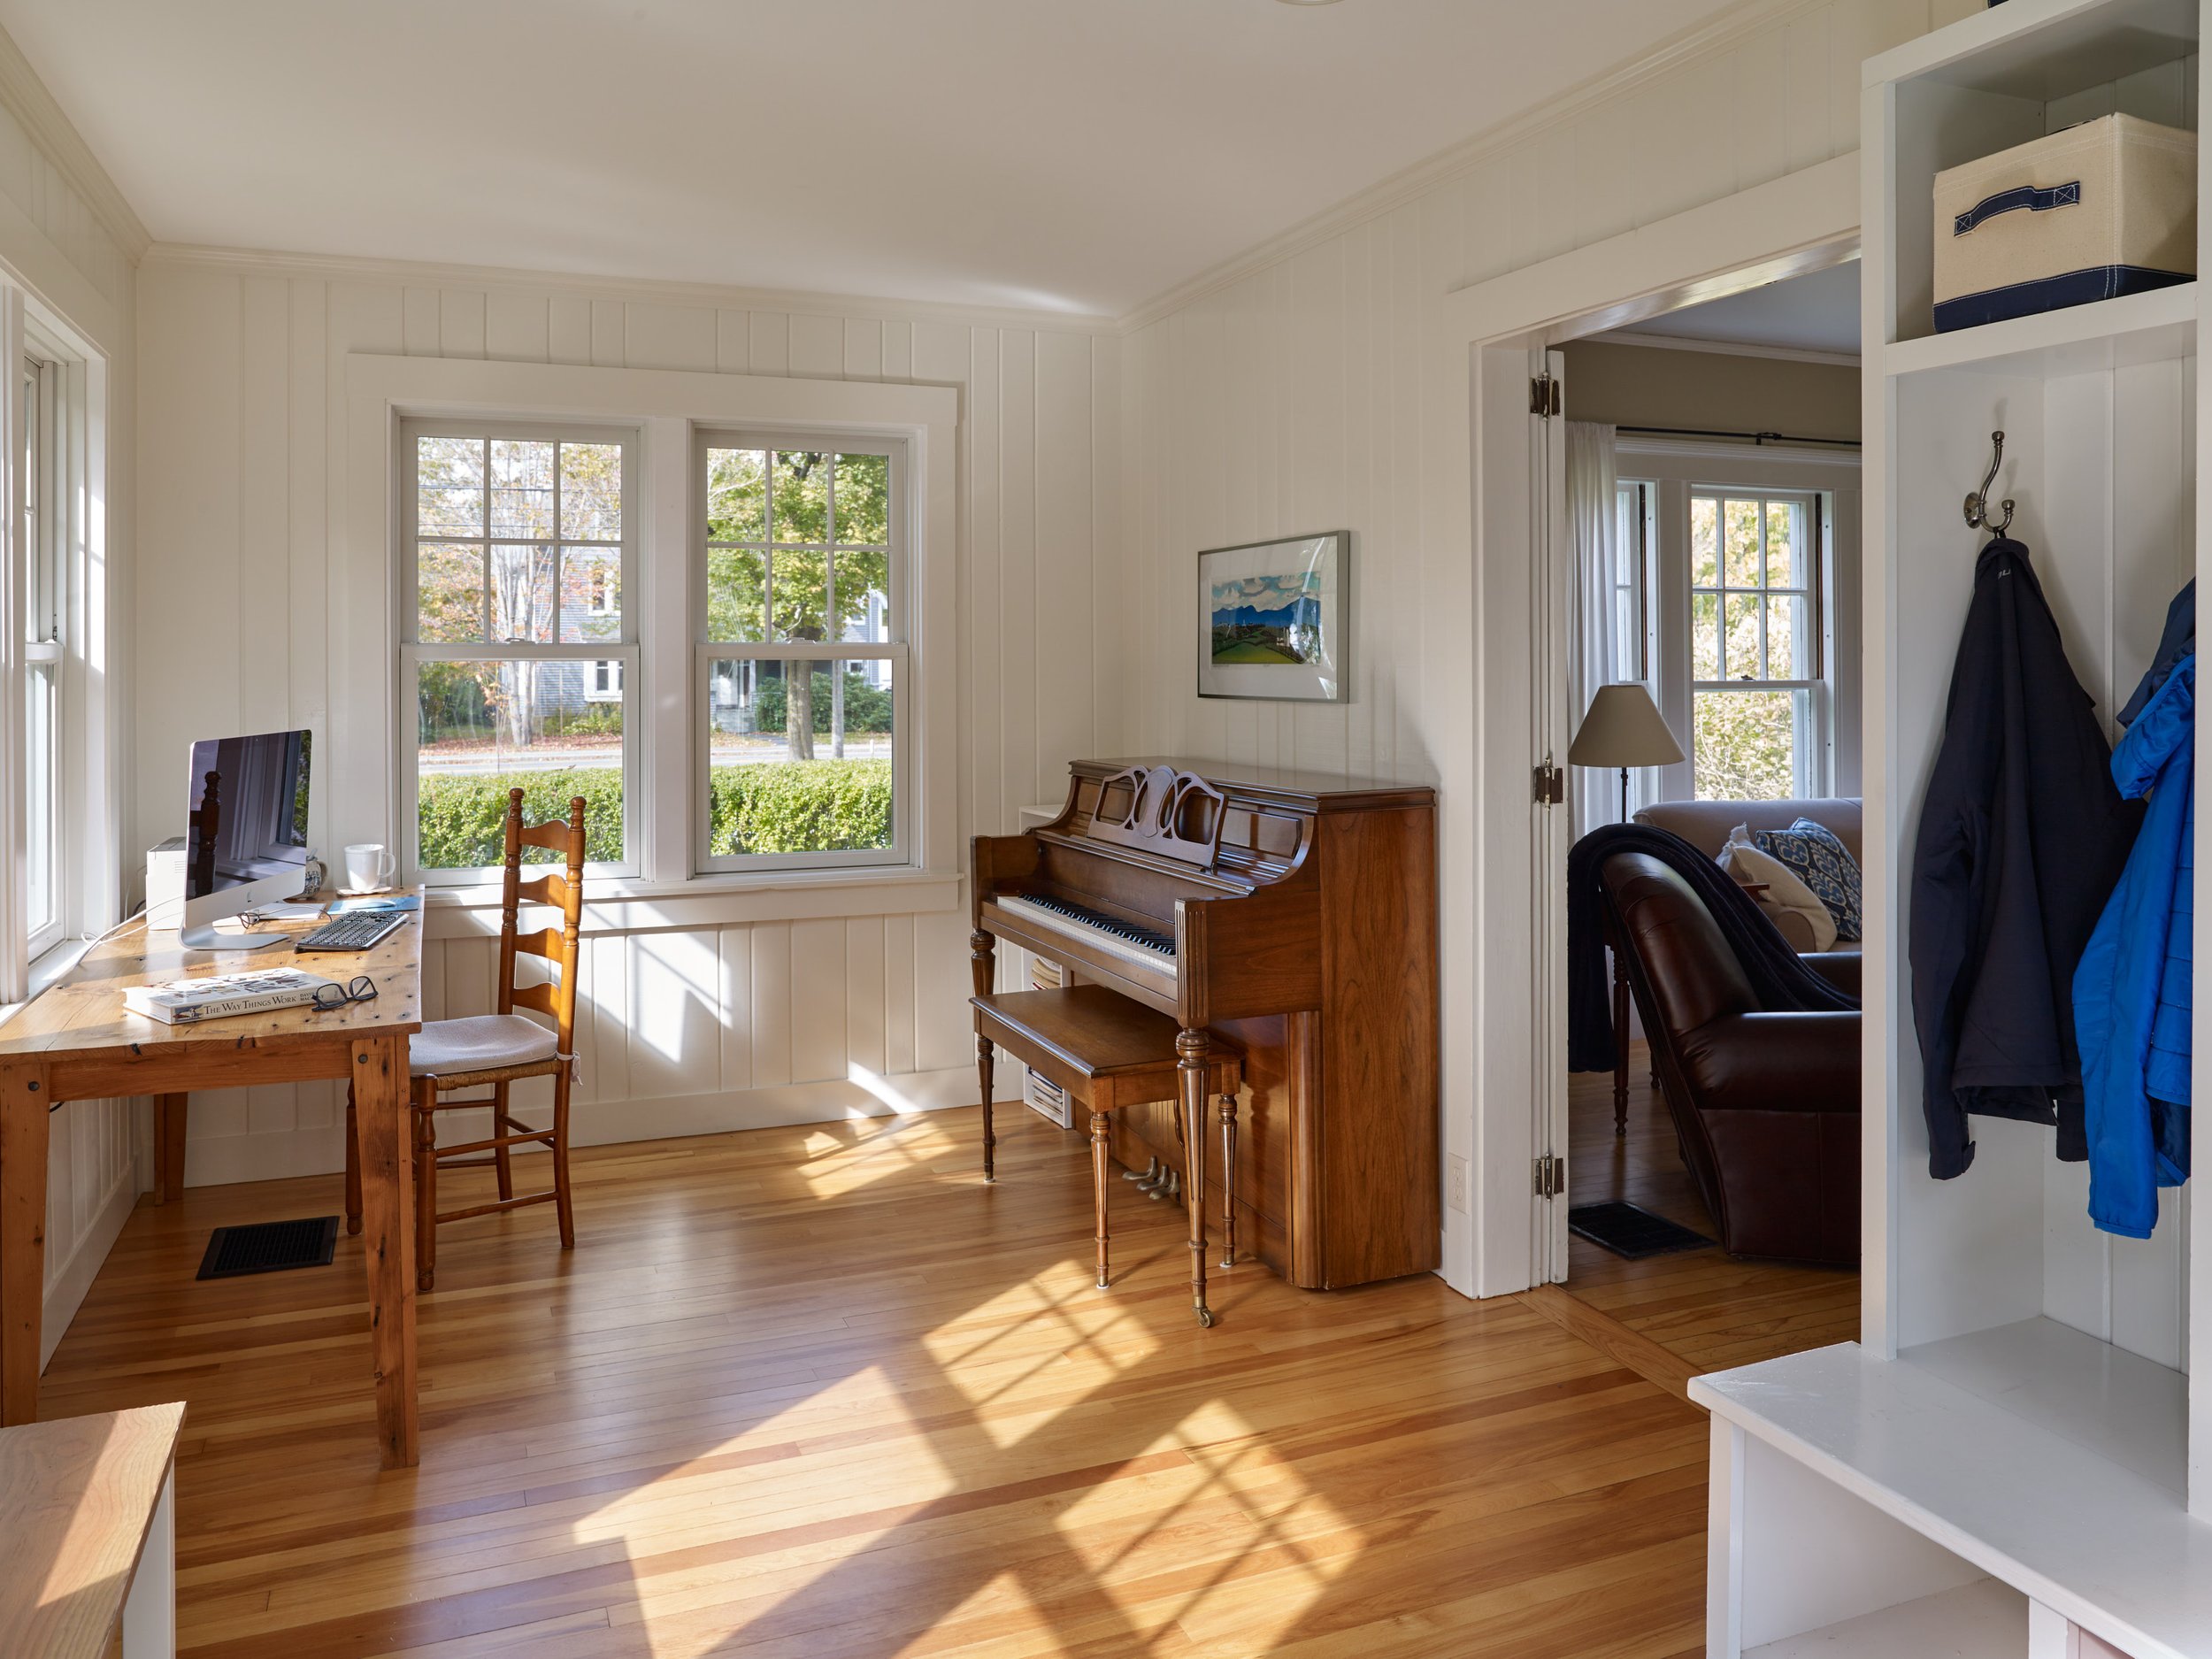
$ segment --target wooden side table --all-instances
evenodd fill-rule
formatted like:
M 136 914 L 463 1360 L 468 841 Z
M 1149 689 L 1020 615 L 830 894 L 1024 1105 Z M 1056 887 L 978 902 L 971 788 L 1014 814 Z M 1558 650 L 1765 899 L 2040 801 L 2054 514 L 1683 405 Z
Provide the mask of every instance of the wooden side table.
M 174 1457 L 186 1406 L 179 1402 L 0 1429 L 0 1653 L 51 1659 L 105 1659 L 119 1639 L 122 1659 L 172 1659 L 176 1650 L 174 1505 Z

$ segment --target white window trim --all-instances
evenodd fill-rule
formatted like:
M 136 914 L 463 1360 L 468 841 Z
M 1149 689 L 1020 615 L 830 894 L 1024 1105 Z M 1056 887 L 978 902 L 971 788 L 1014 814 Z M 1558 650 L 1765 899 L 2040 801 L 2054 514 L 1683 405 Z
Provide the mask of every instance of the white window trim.
M 689 568 L 703 528 L 688 476 L 698 429 L 795 431 L 903 440 L 908 456 L 905 523 L 912 597 L 909 618 L 911 842 L 903 866 L 830 871 L 693 873 L 695 812 L 694 653 L 644 652 L 628 693 L 637 711 L 636 788 L 655 803 L 633 836 L 636 876 L 595 882 L 594 902 L 743 893 L 761 883 L 818 896 L 826 913 L 843 913 L 838 889 L 920 882 L 935 909 L 958 879 L 956 588 L 957 391 L 952 388 L 357 354 L 346 358 L 346 548 L 332 599 L 354 622 L 334 637 L 328 763 L 319 770 L 334 845 L 373 839 L 400 846 L 402 792 L 398 716 L 400 419 L 518 419 L 632 426 L 641 432 L 635 580 L 625 588 L 644 639 L 697 641 Z M 496 887 L 482 884 L 440 891 L 448 904 L 496 903 Z
M 117 679 L 108 634 L 119 567 L 109 491 L 109 381 L 106 358 L 92 341 L 29 291 L 0 276 L 0 352 L 17 363 L 34 356 L 52 365 L 58 417 L 50 426 L 47 508 L 63 610 L 61 650 L 33 653 L 25 641 L 27 593 L 20 535 L 20 407 L 12 398 L 0 419 L 7 579 L 0 587 L 0 1005 L 20 1002 L 75 956 L 66 941 L 99 932 L 119 918 L 121 902 L 120 832 L 122 719 L 128 700 Z M 24 750 L 27 663 L 35 654 L 57 663 L 62 717 L 57 789 L 65 855 L 58 862 L 59 923 L 34 941 L 24 925 L 28 898 Z M 36 971 L 30 965 L 35 946 L 43 946 Z

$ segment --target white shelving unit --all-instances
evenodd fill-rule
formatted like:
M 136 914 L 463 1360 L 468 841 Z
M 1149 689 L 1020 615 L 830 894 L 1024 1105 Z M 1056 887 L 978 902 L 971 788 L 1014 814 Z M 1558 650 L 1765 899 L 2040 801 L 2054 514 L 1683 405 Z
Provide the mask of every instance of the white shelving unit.
M 1974 1165 L 1951 1182 L 1931 1179 L 1905 947 L 1911 853 L 1983 534 L 1963 524 L 1960 503 L 1986 467 L 1992 431 L 2006 433 L 2005 465 L 1992 495 L 2018 503 L 2011 534 L 2029 546 L 2076 672 L 2108 722 L 2149 663 L 2170 599 L 2212 542 L 2196 486 L 2208 430 L 2195 365 L 2202 281 L 1939 336 L 1932 328 L 1934 173 L 2115 109 L 2198 131 L 2205 0 L 2010 0 L 1868 63 L 1863 111 L 1866 859 L 1862 1341 L 1695 1379 L 1690 1393 L 1714 1415 L 1708 1652 L 1717 1659 L 1865 1654 L 2081 1659 L 2212 1657 L 2212 1354 L 2190 1376 L 2192 1344 L 2212 1340 L 2212 1240 L 2191 1227 L 2189 1188 L 2166 1193 L 2151 1240 L 2111 1239 L 2086 1220 L 2086 1167 L 2057 1163 L 2050 1129 L 1976 1118 Z M 2211 216 L 2200 165 L 2200 260 Z M 2212 1106 L 2199 1105 L 2197 1141 L 2206 1145 Z M 2203 1015 L 2194 1047 L 2212 1052 Z

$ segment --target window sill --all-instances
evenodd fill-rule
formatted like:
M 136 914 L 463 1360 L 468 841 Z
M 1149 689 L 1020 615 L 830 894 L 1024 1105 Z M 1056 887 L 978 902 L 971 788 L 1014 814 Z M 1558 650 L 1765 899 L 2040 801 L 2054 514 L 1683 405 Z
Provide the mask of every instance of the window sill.
M 703 876 L 680 881 L 656 881 L 635 878 L 586 878 L 584 932 L 603 933 L 672 930 L 780 920 L 938 912 L 956 909 L 963 876 L 958 872 L 902 867 L 871 870 L 849 868 Z M 502 889 L 496 882 L 426 888 L 426 938 L 460 938 L 497 933 Z

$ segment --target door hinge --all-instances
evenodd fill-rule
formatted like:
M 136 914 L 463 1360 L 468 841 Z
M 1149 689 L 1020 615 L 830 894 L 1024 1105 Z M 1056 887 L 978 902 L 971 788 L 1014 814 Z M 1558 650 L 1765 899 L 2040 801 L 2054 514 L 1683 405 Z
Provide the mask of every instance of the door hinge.
M 1562 415 L 1563 403 L 1562 382 L 1548 371 L 1531 380 L 1530 411 L 1536 416 L 1548 419 Z
M 1564 1158 L 1547 1153 L 1533 1161 L 1533 1191 L 1538 1198 L 1551 1199 L 1563 1196 L 1566 1189 L 1566 1163 Z
M 1563 804 L 1564 798 L 1564 771 L 1555 765 L 1552 757 L 1548 755 L 1542 764 L 1533 771 L 1533 799 L 1537 804 L 1549 806 Z

